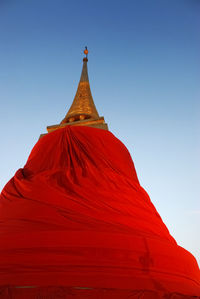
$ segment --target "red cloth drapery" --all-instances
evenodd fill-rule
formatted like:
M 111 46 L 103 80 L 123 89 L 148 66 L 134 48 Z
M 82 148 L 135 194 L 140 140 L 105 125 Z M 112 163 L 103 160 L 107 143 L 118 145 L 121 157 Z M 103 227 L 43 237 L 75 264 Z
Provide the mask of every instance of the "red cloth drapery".
M 15 175 L 7 184 L 1 193 L 0 206 L 0 298 L 40 298 L 38 294 L 44 298 L 160 298 L 164 296 L 172 296 L 168 298 L 194 298 L 191 296 L 200 296 L 200 274 L 195 258 L 188 252 L 176 244 L 145 191 L 140 185 L 137 176 L 131 157 L 125 146 L 108 131 L 86 127 L 72 127 L 68 126 L 48 134 L 39 140 L 33 149 L 24 168 L 17 171 Z

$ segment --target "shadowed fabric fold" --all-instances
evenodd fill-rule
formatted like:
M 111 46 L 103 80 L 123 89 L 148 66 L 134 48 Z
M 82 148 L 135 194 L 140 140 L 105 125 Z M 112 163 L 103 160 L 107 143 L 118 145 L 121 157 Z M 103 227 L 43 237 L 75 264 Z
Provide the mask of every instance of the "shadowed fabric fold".
M 48 298 L 165 298 L 197 298 L 200 294 L 200 275 L 198 266 L 195 259 L 189 252 L 177 245 L 152 203 L 148 195 L 139 183 L 133 162 L 128 151 L 124 145 L 108 131 L 88 127 L 68 126 L 48 134 L 39 140 L 33 149 L 24 168 L 17 171 L 15 175 L 7 184 L 2 191 L 0 199 L 0 298 Z

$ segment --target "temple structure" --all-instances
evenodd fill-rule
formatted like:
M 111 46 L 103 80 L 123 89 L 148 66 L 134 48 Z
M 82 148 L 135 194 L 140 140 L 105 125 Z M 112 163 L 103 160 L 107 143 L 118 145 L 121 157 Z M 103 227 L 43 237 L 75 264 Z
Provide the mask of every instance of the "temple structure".
M 68 112 L 60 124 L 47 127 L 48 133 L 35 144 L 24 167 L 17 170 L 0 194 L 0 299 L 107 299 L 200 299 L 200 273 L 198 265 L 191 253 L 179 246 L 169 232 L 145 190 L 141 186 L 130 154 L 124 144 L 109 131 L 103 117 L 99 117 L 91 94 L 87 70 L 87 57 L 88 51 L 86 47 L 81 77 L 74 100 Z
M 53 131 L 64 127 L 68 125 L 79 126 L 88 126 L 108 130 L 108 126 L 105 122 L 104 117 L 100 116 L 99 115 L 95 106 L 90 88 L 88 73 L 87 67 L 88 57 L 88 50 L 85 46 L 84 54 L 87 56 L 83 58 L 83 66 L 81 75 L 77 91 L 72 104 L 69 110 L 64 118 L 60 124 L 52 125 L 47 127 L 48 134 Z

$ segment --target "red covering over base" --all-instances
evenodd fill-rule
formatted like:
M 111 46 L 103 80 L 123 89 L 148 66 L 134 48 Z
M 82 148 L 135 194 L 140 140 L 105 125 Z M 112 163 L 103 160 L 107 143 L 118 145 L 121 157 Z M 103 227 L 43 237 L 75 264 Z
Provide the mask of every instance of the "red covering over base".
M 104 298 L 178 298 L 194 298 L 200 295 L 200 272 L 195 259 L 189 252 L 178 246 L 168 231 L 146 193 L 139 183 L 132 160 L 125 146 L 109 132 L 103 130 L 86 127 L 67 127 L 48 134 L 39 140 L 33 149 L 24 168 L 17 171 L 15 175 L 4 188 L 1 194 L 0 211 L 0 298 Z M 32 288 L 21 288 L 25 286 Z

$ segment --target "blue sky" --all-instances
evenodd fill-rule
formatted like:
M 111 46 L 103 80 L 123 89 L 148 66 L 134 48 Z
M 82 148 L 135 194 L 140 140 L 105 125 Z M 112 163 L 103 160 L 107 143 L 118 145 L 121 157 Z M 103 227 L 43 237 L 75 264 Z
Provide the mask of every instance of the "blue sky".
M 76 91 L 82 67 L 83 50 L 86 44 L 89 50 L 89 60 L 88 64 L 91 89 L 98 112 L 105 117 L 110 129 L 128 148 L 133 158 L 141 184 L 146 189 L 158 211 L 172 234 L 180 245 L 193 253 L 200 263 L 200 239 L 199 235 L 200 221 L 200 193 L 199 189 L 200 165 L 199 153 L 200 149 L 199 135 L 200 115 L 199 95 L 200 63 L 200 2 L 196 0 L 147 0 L 111 1 L 21 0 L 0 0 L 0 106 L 1 110 L 0 125 L 1 146 L 0 151 L 0 190 L 14 174 L 16 170 L 24 165 L 31 150 L 41 133 L 45 132 L 46 126 L 58 123 L 62 120 L 70 106 Z

